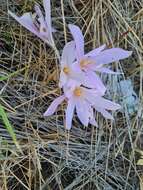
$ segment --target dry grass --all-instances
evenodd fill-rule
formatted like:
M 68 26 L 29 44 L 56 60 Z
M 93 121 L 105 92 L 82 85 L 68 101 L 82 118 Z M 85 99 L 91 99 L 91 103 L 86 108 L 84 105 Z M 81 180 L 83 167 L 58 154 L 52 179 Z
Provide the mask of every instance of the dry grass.
M 35 37 L 7 15 L 7 8 L 17 13 L 21 14 L 26 11 L 32 10 L 35 1 L 21 0 L 0 0 L 0 76 L 10 76 L 8 79 L 0 82 L 0 101 L 7 111 L 10 121 L 14 126 L 18 141 L 22 150 L 22 153 L 16 148 L 1 121 L 0 128 L 0 189 L 5 190 L 33 190 L 31 189 L 49 190 L 138 190 L 143 173 L 142 167 L 136 165 L 138 156 L 134 149 L 143 149 L 143 116 L 142 118 L 143 85 L 143 0 L 130 0 L 126 1 L 120 0 L 57 0 L 52 0 L 52 8 L 53 22 L 59 32 L 55 36 L 57 47 L 62 50 L 65 42 L 70 40 L 71 36 L 67 28 L 67 23 L 75 23 L 82 29 L 85 35 L 86 47 L 87 51 L 104 43 L 110 46 L 117 46 L 134 51 L 133 56 L 129 59 L 112 65 L 114 69 L 122 69 L 126 75 L 119 78 L 113 77 L 105 77 L 111 88 L 115 81 L 125 78 L 130 78 L 140 99 L 140 104 L 137 112 L 130 116 L 124 106 L 124 113 L 115 114 L 115 122 L 105 121 L 100 115 L 96 115 L 100 124 L 99 130 L 92 126 L 84 128 L 76 118 L 74 118 L 73 127 L 69 134 L 66 133 L 63 123 L 64 111 L 64 106 L 59 108 L 58 112 L 54 115 L 46 119 L 42 115 L 52 100 L 60 94 L 57 82 L 58 78 L 57 71 L 57 59 L 53 51 L 40 40 Z M 118 95 L 115 91 L 112 97 L 117 101 Z M 16 74 L 10 75 L 16 71 Z

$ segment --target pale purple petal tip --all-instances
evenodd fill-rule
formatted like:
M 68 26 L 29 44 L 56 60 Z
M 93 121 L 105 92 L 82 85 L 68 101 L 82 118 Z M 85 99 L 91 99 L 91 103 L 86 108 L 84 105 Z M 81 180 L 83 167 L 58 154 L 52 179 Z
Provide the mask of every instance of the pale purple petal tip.
M 97 65 L 103 64 L 107 64 L 117 61 L 127 58 L 132 54 L 132 51 L 127 51 L 120 48 L 110 48 L 112 49 L 108 49 L 101 52 L 98 56 L 94 57 L 95 63 L 96 61 L 95 67 L 97 63 Z
M 95 101 L 94 102 L 95 108 L 97 106 L 98 107 L 109 110 L 114 110 L 121 109 L 121 106 L 120 105 L 116 103 L 106 99 L 102 97 L 96 97 Z
M 102 110 L 101 113 L 105 118 L 112 120 L 114 120 L 113 116 L 107 111 L 106 110 Z
M 10 11 L 7 12 L 18 22 L 24 27 L 30 31 L 31 32 L 38 36 L 40 38 L 39 32 L 36 27 L 33 23 L 33 21 L 32 16 L 30 12 L 24 13 L 23 15 L 19 17 L 15 15 L 15 14 Z
M 51 104 L 47 110 L 43 115 L 45 116 L 49 116 L 53 114 L 56 110 L 59 105 L 60 104 L 64 101 L 65 97 L 64 95 L 63 95 L 59 97 L 54 100 Z
M 97 122 L 96 122 L 95 118 L 91 118 L 93 119 L 89 119 L 91 120 L 89 121 L 91 125 L 96 126 L 98 128 L 99 127 Z
M 71 64 L 75 61 L 76 57 L 75 50 L 75 42 L 73 41 L 66 43 L 65 47 L 64 45 L 61 61 L 61 64 L 62 66 L 67 65 L 71 66 Z
M 107 111 L 104 109 L 100 107 L 97 107 L 96 105 L 95 109 L 102 114 L 105 118 L 109 119 L 114 120 L 113 116 Z
M 52 34 L 52 32 L 56 32 L 56 30 L 52 27 L 51 14 L 51 4 L 50 0 L 43 0 L 43 3 L 45 11 L 45 21 L 47 26 L 48 34 L 48 39 L 49 43 L 53 46 L 54 44 L 54 40 Z
M 82 33 L 82 32 L 78 26 L 71 24 L 68 25 L 68 26 L 73 37 L 76 45 L 77 56 L 78 62 L 84 55 L 84 37 Z

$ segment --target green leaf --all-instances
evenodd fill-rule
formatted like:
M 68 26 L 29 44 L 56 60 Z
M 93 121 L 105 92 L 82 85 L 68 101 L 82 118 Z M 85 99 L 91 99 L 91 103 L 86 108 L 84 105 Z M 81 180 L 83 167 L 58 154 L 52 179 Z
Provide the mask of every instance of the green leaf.
M 21 151 L 21 150 L 17 141 L 16 136 L 16 135 L 12 126 L 9 121 L 8 116 L 7 118 L 7 114 L 4 109 L 2 105 L 0 105 L 0 117 L 1 117 L 4 124 L 4 126 L 7 130 L 11 137 L 12 137 L 13 141 L 18 149 Z
M 0 82 L 6 80 L 7 80 L 16 75 L 23 71 L 27 68 L 29 67 L 27 66 L 25 66 L 25 67 L 12 73 L 10 73 L 6 76 L 0 76 Z

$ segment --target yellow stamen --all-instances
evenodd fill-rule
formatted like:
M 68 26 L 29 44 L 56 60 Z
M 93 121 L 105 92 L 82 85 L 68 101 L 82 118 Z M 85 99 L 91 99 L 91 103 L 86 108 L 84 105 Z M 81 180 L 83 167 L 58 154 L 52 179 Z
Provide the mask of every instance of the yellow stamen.
M 65 74 L 69 74 L 70 72 L 70 71 L 69 67 L 65 67 L 64 66 L 63 71 Z
M 82 68 L 87 66 L 88 65 L 92 63 L 92 61 L 87 58 L 86 59 L 82 59 L 80 62 L 80 65 Z
M 80 87 L 76 87 L 78 88 L 75 88 L 74 93 L 75 96 L 80 97 L 82 94 L 82 89 Z

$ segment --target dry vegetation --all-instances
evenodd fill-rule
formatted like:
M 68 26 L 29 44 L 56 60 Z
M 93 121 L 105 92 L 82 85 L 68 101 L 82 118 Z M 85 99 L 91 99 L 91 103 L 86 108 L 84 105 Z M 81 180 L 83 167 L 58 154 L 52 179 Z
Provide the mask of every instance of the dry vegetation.
M 118 46 L 133 51 L 133 55 L 128 59 L 112 65 L 114 69 L 121 69 L 125 74 L 117 77 L 113 76 L 104 77 L 111 89 L 115 81 L 129 78 L 133 81 L 134 88 L 139 97 L 140 101 L 137 111 L 133 115 L 129 115 L 125 105 L 123 113 L 116 113 L 114 122 L 106 121 L 100 115 L 96 115 L 101 126 L 98 129 L 92 126 L 86 128 L 82 126 L 75 116 L 73 126 L 69 134 L 65 131 L 63 122 L 64 112 L 64 105 L 59 108 L 55 115 L 45 119 L 42 115 L 54 98 L 60 94 L 58 86 L 58 63 L 54 52 L 38 38 L 34 36 L 6 14 L 8 9 L 20 15 L 27 11 L 33 10 L 35 0 L 0 0 L 0 76 L 6 76 L 6 79 L 0 81 L 0 102 L 8 113 L 9 120 L 14 127 L 18 142 L 21 148 L 22 153 L 16 148 L 2 121 L 0 121 L 0 189 L 5 190 L 93 190 L 138 190 L 143 188 L 142 182 L 143 174 L 142 166 L 137 166 L 137 161 L 141 155 L 135 151 L 143 149 L 143 130 L 142 103 L 143 93 L 142 89 L 143 65 L 143 0 L 52 0 L 52 9 L 53 23 L 58 32 L 55 35 L 56 46 L 61 50 L 66 42 L 72 39 L 67 27 L 67 23 L 75 23 L 81 28 L 85 35 L 86 47 L 87 51 L 104 43 L 110 46 Z M 114 94 L 110 95 L 109 90 L 106 96 L 118 101 L 118 94 L 115 89 Z

